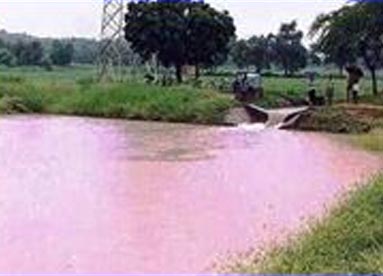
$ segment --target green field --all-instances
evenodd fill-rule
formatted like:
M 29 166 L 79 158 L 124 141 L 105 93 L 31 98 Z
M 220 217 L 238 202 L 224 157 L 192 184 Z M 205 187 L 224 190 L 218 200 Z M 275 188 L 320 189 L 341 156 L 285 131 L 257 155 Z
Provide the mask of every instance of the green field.
M 80 65 L 82 66 L 64 67 L 56 67 L 51 71 L 46 70 L 40 67 L 36 66 L 14 67 L 10 68 L 4 67 L 0 67 L 0 80 L 6 78 L 13 77 L 17 77 L 21 78 L 26 81 L 31 82 L 68 83 L 74 83 L 80 80 L 93 78 L 97 72 L 95 66 Z
M 55 83 L 74 83 L 95 78 L 97 72 L 94 66 L 81 65 L 83 66 L 61 67 L 55 67 L 52 71 L 48 71 L 40 67 L 20 67 L 10 68 L 0 67 L 0 77 L 17 76 L 27 80 L 28 82 L 33 81 Z M 280 94 L 294 96 L 305 96 L 305 92 L 307 91 L 307 80 L 303 78 L 263 77 L 263 85 L 266 92 L 266 96 L 273 96 Z M 211 88 L 223 86 L 224 90 L 230 90 L 230 85 L 233 80 L 233 77 L 202 77 L 202 84 L 199 86 Z M 339 78 L 334 79 L 335 87 L 335 95 L 337 99 L 345 99 L 345 92 L 346 80 L 344 79 Z M 371 87 L 372 87 L 370 79 L 366 78 L 362 80 L 361 88 L 364 95 L 370 95 L 372 90 Z M 316 81 L 316 86 L 319 91 L 324 91 L 328 82 L 327 78 L 318 78 Z M 128 81 L 134 80 L 143 81 L 138 75 L 133 77 L 129 72 L 133 72 L 131 68 L 126 68 L 125 70 L 127 74 L 125 78 Z M 379 86 L 383 92 L 383 79 L 379 79 Z M 135 71 L 142 71 L 142 68 L 139 68 Z
M 308 85 L 307 84 L 307 79 L 303 78 L 294 78 L 272 77 L 263 77 L 263 86 L 265 90 L 265 98 L 259 102 L 259 105 L 266 107 L 278 107 L 283 101 L 280 95 L 287 96 L 291 98 L 303 98 L 307 96 Z M 334 79 L 335 93 L 334 97 L 336 101 L 344 101 L 346 98 L 346 79 L 336 78 L 338 79 Z M 362 92 L 360 96 L 365 97 L 371 95 L 372 87 L 371 79 L 365 78 L 361 83 Z M 328 78 L 318 78 L 316 81 L 316 86 L 318 93 L 324 95 L 328 82 Z M 217 78 L 208 77 L 207 80 L 216 84 L 214 85 L 218 87 L 222 82 L 226 88 L 233 79 L 226 77 Z M 380 79 L 378 83 L 381 91 L 383 91 L 383 79 Z

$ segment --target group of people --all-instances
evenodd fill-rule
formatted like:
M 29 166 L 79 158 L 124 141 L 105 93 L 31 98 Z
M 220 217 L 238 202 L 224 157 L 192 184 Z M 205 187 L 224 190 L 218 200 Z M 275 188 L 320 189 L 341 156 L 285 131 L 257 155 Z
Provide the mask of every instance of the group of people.
M 324 95 L 317 95 L 317 91 L 315 87 L 315 73 L 308 73 L 308 100 L 310 104 L 315 106 L 322 105 L 332 105 L 334 100 L 335 89 L 335 85 L 333 76 L 329 74 L 328 80 L 326 86 Z M 347 102 L 352 102 L 356 104 L 358 103 L 360 92 L 360 86 L 359 86 L 361 78 L 364 76 L 363 71 L 359 67 L 355 66 L 347 66 L 346 70 L 348 74 L 347 83 Z

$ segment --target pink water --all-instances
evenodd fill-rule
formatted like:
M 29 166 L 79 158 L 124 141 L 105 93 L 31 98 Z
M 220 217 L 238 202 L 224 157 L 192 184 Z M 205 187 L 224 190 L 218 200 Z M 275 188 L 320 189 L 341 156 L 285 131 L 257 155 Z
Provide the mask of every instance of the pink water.
M 376 171 L 381 163 L 376 157 L 350 148 L 323 135 L 272 130 L 253 132 L 238 129 L 135 122 L 57 117 L 7 117 L 0 120 L 0 271 L 37 273 L 50 272 L 109 273 L 208 272 L 215 261 L 281 239 L 299 228 L 307 217 L 323 214 L 326 204 L 331 204 L 338 195 L 352 187 L 353 183 Z

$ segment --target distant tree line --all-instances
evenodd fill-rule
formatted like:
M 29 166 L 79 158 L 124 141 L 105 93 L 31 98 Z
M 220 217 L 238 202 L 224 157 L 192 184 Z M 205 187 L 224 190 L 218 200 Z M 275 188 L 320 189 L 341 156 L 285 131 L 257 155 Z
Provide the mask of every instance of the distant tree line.
M 125 21 L 125 37 L 129 44 L 123 57 L 125 64 L 150 60 L 155 57 L 162 66 L 175 69 L 177 81 L 182 82 L 182 69 L 186 64 L 196 67 L 195 73 L 197 78 L 201 68 L 211 68 L 224 63 L 228 60 L 232 61 L 240 68 L 254 67 L 259 73 L 271 68 L 280 68 L 286 76 L 291 76 L 308 65 L 335 64 L 341 72 L 347 65 L 360 63 L 369 70 L 372 77 L 374 95 L 378 92 L 376 72 L 383 67 L 383 2 L 378 1 L 356 0 L 333 12 L 317 16 L 308 35 L 314 42 L 308 50 L 303 44 L 304 33 L 298 28 L 296 21 L 282 24 L 277 33 L 236 40 L 235 35 L 235 27 L 233 19 L 227 11 L 218 11 L 202 1 L 160 0 L 148 0 L 144 1 L 129 2 Z M 68 65 L 74 63 L 94 63 L 97 59 L 99 44 L 98 40 L 77 38 L 56 40 L 50 39 L 38 39 L 25 35 L 8 34 L 4 31 L 0 31 L 0 64 L 9 65 Z
M 67 66 L 73 64 L 96 64 L 99 51 L 100 41 L 94 39 L 82 38 L 57 39 L 47 38 L 39 38 L 23 34 L 18 34 L 8 33 L 4 30 L 0 30 L 0 65 L 11 66 L 43 66 L 49 69 L 52 65 L 61 66 Z M 127 65 L 132 64 L 141 64 L 141 59 L 133 51 L 126 43 L 121 43 L 115 42 L 118 47 L 125 46 L 122 50 L 123 54 L 123 64 Z
M 294 22 L 282 24 L 278 33 L 265 36 L 253 36 L 248 39 L 242 39 L 235 42 L 231 51 L 232 60 L 239 68 L 245 68 L 254 67 L 258 73 L 262 73 L 263 70 L 271 68 L 272 65 L 282 69 L 285 76 L 291 76 L 300 69 L 305 68 L 310 58 L 309 52 L 304 46 L 302 42 L 303 36 L 303 32 L 297 29 L 297 23 L 293 21 Z M 314 62 L 318 63 L 317 59 L 314 59 Z
M 0 64 L 8 66 L 46 66 L 48 67 L 52 65 L 62 66 L 66 66 L 73 63 L 80 64 L 93 64 L 97 59 L 98 48 L 99 42 L 95 40 L 82 38 L 61 39 L 39 38 L 34 37 L 24 34 L 12 34 L 2 30 L 0 33 Z
M 8 66 L 44 66 L 48 68 L 52 65 L 63 66 L 67 66 L 73 62 L 74 49 L 72 43 L 58 40 L 54 40 L 49 50 L 45 50 L 41 41 L 37 40 L 27 41 L 20 40 L 13 44 L 8 44 L 1 41 L 0 44 L 0 64 Z

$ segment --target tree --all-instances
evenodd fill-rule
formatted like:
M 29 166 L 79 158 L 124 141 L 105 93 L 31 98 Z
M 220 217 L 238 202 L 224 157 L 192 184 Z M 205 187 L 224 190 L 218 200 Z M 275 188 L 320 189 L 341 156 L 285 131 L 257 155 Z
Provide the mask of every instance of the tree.
M 334 63 L 339 69 L 339 73 L 342 74 L 344 68 L 347 64 L 354 63 L 357 58 L 357 51 L 352 41 L 351 29 L 345 29 L 343 25 L 338 23 L 335 19 L 341 11 L 337 11 L 332 13 L 319 15 L 312 25 L 309 34 L 310 37 L 318 36 L 317 42 L 315 45 L 315 51 L 325 54 L 325 63 Z
M 234 62 L 239 68 L 243 68 L 246 67 L 250 65 L 248 58 L 250 50 L 247 41 L 242 39 L 242 40 L 237 41 L 232 48 L 231 53 Z
M 263 36 L 258 37 L 256 36 L 252 36 L 248 41 L 248 48 L 249 46 L 248 55 L 248 63 L 256 67 L 257 73 L 261 73 L 263 69 L 265 69 L 270 68 L 271 50 L 269 46 L 270 46 L 269 40 L 267 37 Z
M 378 94 L 378 86 L 376 72 L 383 64 L 383 3 L 381 2 L 359 1 L 353 8 L 354 13 L 349 15 L 353 17 L 357 24 L 355 30 L 360 35 L 358 48 L 360 56 L 363 58 L 365 65 L 369 70 L 372 78 L 372 87 L 374 96 Z
M 229 15 L 227 11 L 219 12 L 206 4 L 193 3 L 187 9 L 187 25 L 188 33 L 186 45 L 188 56 L 188 64 L 196 66 L 196 77 L 199 78 L 199 69 L 201 66 L 208 67 L 215 66 L 224 63 L 230 51 L 230 43 L 235 33 L 235 29 L 233 20 Z
M 318 54 L 318 51 L 316 49 L 317 46 L 316 45 L 312 45 L 310 50 L 308 52 L 308 62 L 309 64 L 318 66 L 322 65 L 322 60 L 320 55 L 320 51 Z
M 269 68 L 271 63 L 271 52 L 269 40 L 266 36 L 253 36 L 247 40 L 242 39 L 236 42 L 233 46 L 231 51 L 231 55 L 235 64 L 239 67 L 242 68 L 250 66 L 254 66 L 259 74 L 264 69 Z
M 272 52 L 273 58 L 276 64 L 283 68 L 285 76 L 291 75 L 300 69 L 305 67 L 307 64 L 307 52 L 306 48 L 302 44 L 303 35 L 302 31 L 297 30 L 297 25 L 296 20 L 292 22 L 287 24 L 282 24 L 278 34 L 269 36 Z
M 19 65 L 40 65 L 42 60 L 44 56 L 44 51 L 41 42 L 37 41 L 28 42 L 18 41 L 17 43 L 12 46 L 11 47 L 11 51 L 14 55 L 16 58 L 18 66 Z
M 319 16 L 314 23 L 311 29 L 311 35 L 319 35 L 318 40 L 318 44 L 324 53 L 342 62 L 342 67 L 348 61 L 354 61 L 358 58 L 362 58 L 365 65 L 371 73 L 373 90 L 373 94 L 377 95 L 378 91 L 376 72 L 382 65 L 383 49 L 383 2 L 357 1 L 352 5 L 345 6 L 338 10 L 329 14 Z
M 27 56 L 29 60 L 29 64 L 34 65 L 40 65 L 42 60 L 44 56 L 44 51 L 42 45 L 40 41 L 32 41 L 31 43 L 27 44 L 27 51 L 28 55 Z
M 5 42 L 1 39 L 0 40 L 0 49 L 5 48 L 6 48 L 6 46 Z
M 14 65 L 15 61 L 15 57 L 14 56 L 8 49 L 4 48 L 0 48 L 0 64 L 3 65 L 10 66 Z
M 65 43 L 59 40 L 54 40 L 52 44 L 51 52 L 50 54 L 50 58 L 52 62 L 54 65 L 65 66 L 71 64 L 73 57 L 74 53 L 74 49 L 73 44 L 69 42 Z
M 99 50 L 99 42 L 95 40 L 91 39 L 81 38 L 73 38 L 70 42 L 72 43 L 74 50 L 72 62 L 74 63 L 87 64 L 91 64 L 96 63 Z
M 195 65 L 198 69 L 200 65 L 212 65 L 226 57 L 229 50 L 228 46 L 231 39 L 234 35 L 235 30 L 232 18 L 225 12 L 218 12 L 207 4 L 201 2 L 183 1 L 143 1 L 136 3 L 132 2 L 128 4 L 128 12 L 125 19 L 126 23 L 125 32 L 125 37 L 131 44 L 132 49 L 140 55 L 145 60 L 149 60 L 154 54 L 161 64 L 166 67 L 174 66 L 176 72 L 177 80 L 182 83 L 182 67 L 185 65 Z

